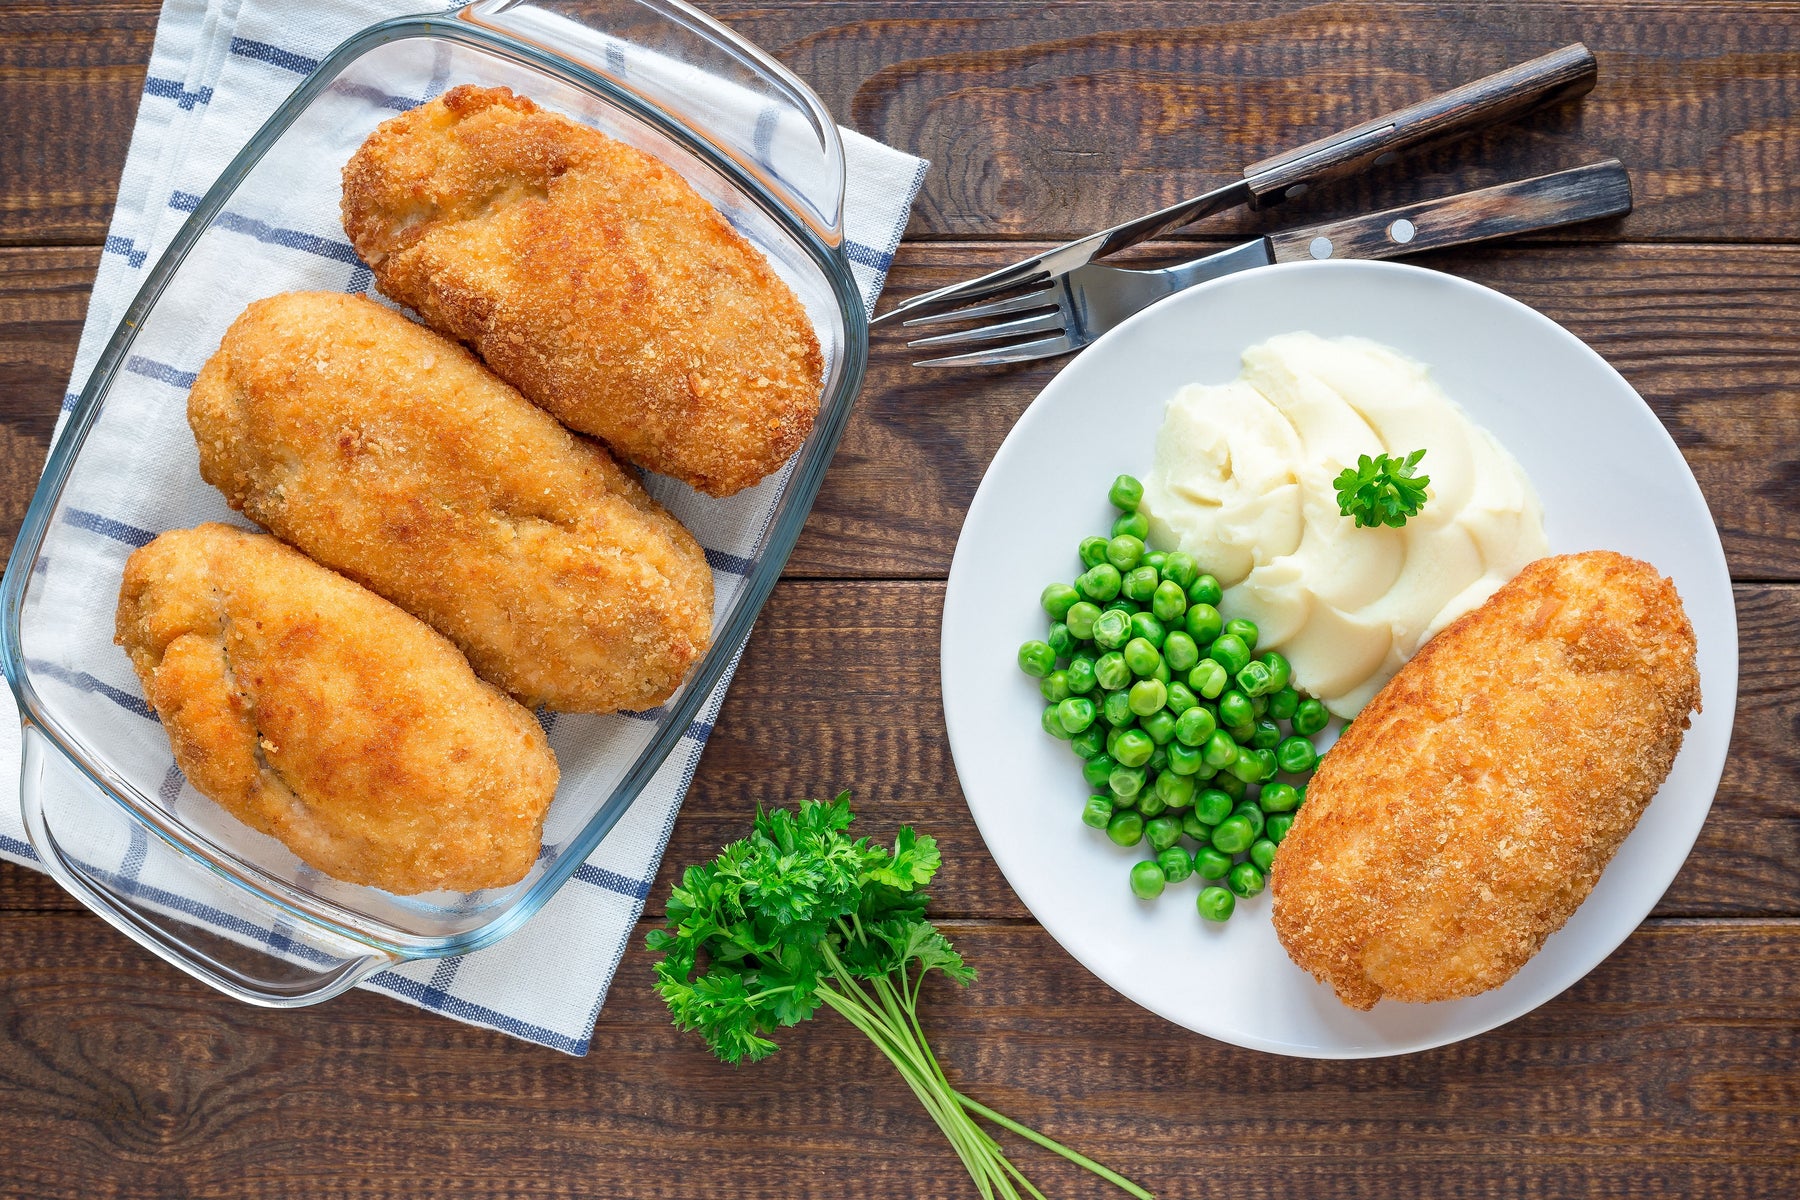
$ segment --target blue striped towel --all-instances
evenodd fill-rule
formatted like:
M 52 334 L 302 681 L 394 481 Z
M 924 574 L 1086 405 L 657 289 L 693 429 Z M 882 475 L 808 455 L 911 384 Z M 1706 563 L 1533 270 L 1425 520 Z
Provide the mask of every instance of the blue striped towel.
M 146 273 L 233 154 L 329 50 L 362 26 L 419 10 L 418 0 L 316 0 L 299 10 L 267 0 L 165 0 L 137 121 L 64 409 L 65 415 Z M 139 754 L 169 762 L 167 746 L 124 655 L 110 646 L 112 587 L 129 552 L 164 529 L 235 517 L 198 482 L 182 401 L 205 355 L 156 333 L 163 321 L 144 330 L 109 401 L 143 406 L 129 437 L 97 426 L 69 487 L 60 561 L 41 583 L 71 628 L 95 642 L 73 665 L 43 664 L 33 670 Z M 597 1014 L 640 914 L 682 798 L 731 678 L 728 671 L 671 757 L 602 844 L 537 916 L 500 943 L 463 957 L 413 962 L 371 975 L 361 986 L 440 1013 L 577 1055 L 585 1054 Z M 258 264 L 249 274 L 221 261 L 207 319 L 222 327 L 250 298 L 299 287 L 367 291 L 372 281 L 338 227 L 335 182 L 310 171 L 275 209 L 224 213 L 218 221 Z M 847 255 L 871 311 L 928 164 L 845 130 Z M 135 830 L 84 850 L 84 861 L 152 906 L 186 914 L 240 940 L 305 959 L 282 929 L 248 921 L 225 900 L 158 874 L 156 843 Z M 750 552 L 785 481 L 785 473 L 727 502 L 703 501 L 666 480 L 650 480 L 651 489 L 706 545 L 722 605 L 742 582 Z M 634 748 L 629 715 L 547 721 L 568 788 L 603 778 Z M 416 80 L 408 95 L 338 87 L 331 102 L 400 111 L 457 82 L 436 78 Z M 35 866 L 15 805 L 0 805 L 0 858 Z M 0 721 L 0 787 L 17 787 L 19 754 L 17 721 Z M 184 813 L 211 811 L 170 765 L 160 790 L 166 803 Z M 355 145 L 331 148 L 341 162 Z

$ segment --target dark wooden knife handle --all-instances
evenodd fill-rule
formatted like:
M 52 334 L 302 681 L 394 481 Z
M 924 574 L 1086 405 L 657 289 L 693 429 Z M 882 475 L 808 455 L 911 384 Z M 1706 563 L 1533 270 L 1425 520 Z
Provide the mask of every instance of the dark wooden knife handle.
M 1318 183 L 1342 178 L 1388 162 L 1401 153 L 1465 135 L 1477 129 L 1509 120 L 1534 109 L 1584 94 L 1593 88 L 1597 75 L 1597 60 L 1584 44 L 1577 43 L 1472 82 L 1387 115 L 1251 165 L 1244 172 L 1251 194 L 1250 206 L 1257 209 L 1297 194 Z
M 1324 223 L 1267 235 L 1273 258 L 1277 263 L 1334 258 L 1380 259 L 1469 243 L 1630 212 L 1630 182 L 1625 168 L 1614 158 L 1594 164 L 1339 221 Z

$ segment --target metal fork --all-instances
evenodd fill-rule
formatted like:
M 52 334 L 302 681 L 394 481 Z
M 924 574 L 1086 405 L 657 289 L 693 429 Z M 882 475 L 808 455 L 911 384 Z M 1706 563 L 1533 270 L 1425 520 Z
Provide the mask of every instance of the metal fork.
M 915 366 L 971 366 L 1004 364 L 1057 356 L 1080 349 L 1143 308 L 1176 292 L 1237 271 L 1278 263 L 1336 258 L 1378 259 L 1470 243 L 1628 212 L 1631 206 L 1629 178 L 1618 160 L 1609 159 L 1590 165 L 1353 218 L 1265 235 L 1239 246 L 1192 261 L 1158 269 L 1129 269 L 1090 264 L 1075 269 L 1026 294 L 905 321 L 907 327 L 1010 318 L 974 328 L 916 339 L 908 344 L 911 349 L 983 346 L 964 353 L 917 361 Z

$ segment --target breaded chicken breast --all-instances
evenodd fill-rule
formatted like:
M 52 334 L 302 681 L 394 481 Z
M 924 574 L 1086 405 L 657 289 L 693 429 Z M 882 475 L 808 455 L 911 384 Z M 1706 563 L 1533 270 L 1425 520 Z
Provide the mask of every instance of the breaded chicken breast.
M 1293 961 L 1333 987 L 1344 1004 L 1366 1010 L 1382 998 L 1428 1002 L 1471 996 L 1505 983 L 1577 909 L 1667 776 L 1700 696 L 1695 637 L 1674 586 L 1646 563 L 1607 551 L 1536 560 L 1480 607 L 1441 631 L 1377 694 L 1326 755 L 1271 869 L 1274 927 Z
M 461 87 L 377 127 L 344 169 L 342 209 L 346 232 L 385 294 L 417 311 L 433 328 L 472 345 L 491 368 L 570 427 L 603 439 L 623 458 L 717 496 L 731 495 L 772 473 L 799 447 L 813 424 L 820 398 L 822 359 L 815 332 L 799 300 L 759 252 L 677 173 L 653 157 L 499 88 Z
M 557 764 L 533 715 L 476 676 L 452 644 L 405 612 L 270 537 L 213 524 L 162 534 L 127 561 L 117 612 L 116 640 L 126 651 L 171 741 L 177 763 L 194 787 L 254 829 L 277 837 L 305 862 L 337 879 L 403 893 L 500 887 L 521 880 L 534 862 L 558 779 Z
M 710 643 L 713 593 L 711 572 L 699 544 L 599 445 L 567 430 L 490 372 L 462 347 L 365 298 L 331 293 L 293 293 L 255 302 L 235 321 L 191 390 L 188 409 L 204 476 L 237 508 L 322 564 L 342 572 L 436 628 L 463 649 L 478 674 L 531 706 L 590 712 L 651 708 L 669 697 Z

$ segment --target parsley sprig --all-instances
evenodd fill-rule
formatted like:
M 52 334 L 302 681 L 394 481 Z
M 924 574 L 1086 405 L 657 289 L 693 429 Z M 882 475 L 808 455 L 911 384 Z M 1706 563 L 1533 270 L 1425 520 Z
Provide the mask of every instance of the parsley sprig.
M 662 956 L 655 966 L 657 989 L 680 1029 L 695 1031 L 727 1062 L 762 1059 L 778 1048 L 768 1034 L 811 1018 L 822 1004 L 838 1013 L 882 1050 L 947 1137 L 986 1200 L 1043 1197 L 974 1118 L 980 1116 L 1074 1162 L 1142 1200 L 1151 1195 L 1117 1173 L 955 1091 L 926 1041 L 917 1011 L 923 977 L 933 969 L 966 986 L 977 974 L 925 915 L 928 898 L 921 890 L 941 865 L 935 840 L 902 827 L 891 850 L 845 834 L 854 818 L 846 791 L 831 802 L 805 800 L 796 811 L 759 811 L 749 837 L 726 846 L 712 863 L 689 867 L 667 903 L 669 926 L 649 933 L 648 947 Z
M 1414 476 L 1413 472 L 1427 451 L 1419 448 L 1402 458 L 1381 454 L 1372 459 L 1367 455 L 1360 456 L 1356 468 L 1346 468 L 1334 479 L 1341 515 L 1353 517 L 1358 528 L 1385 526 L 1398 528 L 1420 511 L 1427 499 L 1426 490 L 1430 476 Z

